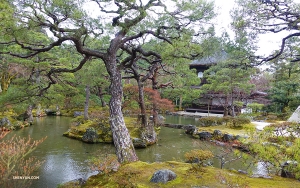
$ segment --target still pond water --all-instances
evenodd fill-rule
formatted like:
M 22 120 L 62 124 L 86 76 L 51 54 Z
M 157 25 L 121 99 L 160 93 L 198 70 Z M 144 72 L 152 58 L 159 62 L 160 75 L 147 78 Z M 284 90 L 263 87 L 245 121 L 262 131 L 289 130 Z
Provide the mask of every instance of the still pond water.
M 16 136 L 27 137 L 28 135 L 35 140 L 43 138 L 47 136 L 47 139 L 41 144 L 38 147 L 31 155 L 37 157 L 41 160 L 45 161 L 37 174 L 39 176 L 39 180 L 33 180 L 32 188 L 54 188 L 59 184 L 75 179 L 82 178 L 86 179 L 91 175 L 96 174 L 96 172 L 91 171 L 88 165 L 88 161 L 95 152 L 100 150 L 103 153 L 114 153 L 115 150 L 113 144 L 89 144 L 62 136 L 63 133 L 68 130 L 71 118 L 56 116 L 50 117 L 37 118 L 33 126 L 28 127 L 12 132 L 5 137 L 9 138 L 16 134 Z M 208 149 L 214 152 L 215 154 L 221 151 L 221 148 L 199 140 L 198 139 L 194 139 L 185 134 L 183 130 L 167 128 L 162 127 L 159 135 L 159 139 L 158 143 L 145 149 L 137 149 L 136 151 L 138 156 L 141 161 L 150 162 L 158 162 L 172 160 L 184 161 L 184 153 L 197 148 Z M 166 123 L 181 124 L 193 124 L 197 120 L 191 117 L 173 116 L 166 116 Z M 236 161 L 224 167 L 226 168 L 245 169 L 242 161 Z M 220 167 L 220 163 L 217 159 L 213 161 L 213 166 Z

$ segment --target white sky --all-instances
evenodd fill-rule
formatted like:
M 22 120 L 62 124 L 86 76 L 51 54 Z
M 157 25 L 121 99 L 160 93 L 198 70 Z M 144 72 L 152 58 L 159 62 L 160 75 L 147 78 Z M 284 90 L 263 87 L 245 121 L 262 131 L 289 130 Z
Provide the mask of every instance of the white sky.
M 263 35 L 260 36 L 260 39 L 258 43 L 259 49 L 257 53 L 257 55 L 262 55 L 266 56 L 270 54 L 272 51 L 280 49 L 281 39 L 287 35 L 287 32 L 283 33 L 279 33 L 277 34 L 271 33 Z M 225 29 L 223 28 L 229 28 L 229 23 L 230 25 L 231 19 L 229 14 L 230 10 L 234 7 L 234 0 L 214 0 L 216 7 L 218 7 L 217 11 L 220 14 L 217 19 L 217 28 L 221 31 Z M 300 0 L 295 0 L 293 1 L 300 4 Z M 225 30 L 229 32 L 230 34 L 229 29 Z M 209 0 L 212 1 L 214 1 L 213 0 Z

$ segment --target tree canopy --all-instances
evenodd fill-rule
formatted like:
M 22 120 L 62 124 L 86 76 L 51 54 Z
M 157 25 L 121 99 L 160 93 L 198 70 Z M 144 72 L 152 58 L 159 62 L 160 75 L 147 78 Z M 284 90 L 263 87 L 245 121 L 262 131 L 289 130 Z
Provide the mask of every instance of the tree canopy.
M 148 50 L 143 46 L 153 39 L 158 40 L 169 45 L 173 45 L 173 40 L 181 40 L 189 43 L 198 39 L 196 38 L 206 32 L 209 20 L 215 15 L 213 11 L 213 3 L 209 3 L 205 1 L 169 1 L 167 6 L 161 0 L 136 1 L 74 0 L 69 0 L 65 1 L 59 0 L 42 1 L 38 0 L 24 0 L 20 1 L 11 2 L 10 6 L 13 12 L 8 12 L 9 23 L 2 28 L 6 37 L 1 37 L 1 54 L 24 58 L 38 66 L 40 62 L 34 62 L 35 56 L 43 56 L 56 50 L 66 44 L 71 45 L 75 48 L 74 52 L 79 58 L 74 66 L 68 67 L 59 67 L 52 61 L 48 61 L 49 69 L 43 73 L 50 83 L 40 89 L 39 95 L 41 95 L 53 85 L 59 81 L 57 75 L 64 73 L 73 73 L 81 69 L 85 63 L 89 63 L 92 58 L 99 58 L 104 63 L 110 79 L 110 92 L 111 96 L 110 103 L 110 121 L 119 162 L 132 161 L 138 160 L 125 125 L 123 115 L 121 110 L 122 92 L 122 70 L 134 63 L 136 58 L 142 58 L 151 64 L 156 63 L 160 63 L 164 61 L 158 50 L 154 49 Z M 85 7 L 93 7 L 93 12 L 89 13 Z M 183 36 L 193 36 L 187 38 Z

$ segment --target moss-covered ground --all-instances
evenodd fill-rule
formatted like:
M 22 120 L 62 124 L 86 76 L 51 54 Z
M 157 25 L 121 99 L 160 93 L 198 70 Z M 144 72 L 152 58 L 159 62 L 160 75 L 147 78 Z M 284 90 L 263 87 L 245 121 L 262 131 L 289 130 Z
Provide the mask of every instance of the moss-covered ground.
M 242 127 L 243 128 L 235 129 L 225 125 L 212 126 L 208 127 L 202 127 L 198 128 L 198 131 L 207 131 L 212 133 L 215 130 L 219 130 L 223 133 L 226 133 L 234 135 L 238 135 L 243 136 L 241 135 L 246 135 L 249 129 L 255 129 L 255 125 L 251 123 L 249 124 L 247 124 Z
M 171 187 L 178 188 L 193 187 L 220 188 L 227 187 L 268 188 L 295 188 L 300 187 L 300 182 L 296 180 L 292 179 L 283 178 L 275 176 L 271 179 L 257 178 L 252 178 L 247 175 L 241 174 L 233 171 L 223 170 L 212 167 L 206 167 L 196 170 L 192 168 L 191 164 L 172 161 L 160 163 L 147 163 L 139 161 L 137 162 L 131 163 L 124 165 L 116 172 L 104 175 L 97 175 L 91 176 L 83 187 L 88 188 L 109 188 L 128 187 L 151 188 L 159 187 L 163 188 Z M 171 170 L 177 174 L 177 178 L 176 179 L 165 184 L 160 183 L 160 184 L 151 183 L 150 180 L 154 172 L 161 169 L 167 169 Z M 67 185 L 63 187 L 68 187 Z

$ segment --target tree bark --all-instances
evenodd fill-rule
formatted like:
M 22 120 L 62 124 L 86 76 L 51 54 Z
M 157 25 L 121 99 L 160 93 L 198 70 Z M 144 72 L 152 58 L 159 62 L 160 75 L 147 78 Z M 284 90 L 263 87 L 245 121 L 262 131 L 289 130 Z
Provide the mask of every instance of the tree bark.
M 127 128 L 125 123 L 121 108 L 122 102 L 123 93 L 122 82 L 122 78 L 120 70 L 117 65 L 116 54 L 118 48 L 118 44 L 120 44 L 121 36 L 117 37 L 111 41 L 111 45 L 108 51 L 107 59 L 104 61 L 108 72 L 110 77 L 110 90 L 111 98 L 109 103 L 110 111 L 110 122 L 111 130 L 113 135 L 113 139 L 116 150 L 116 154 L 120 163 L 132 162 L 138 160 L 134 147 Z
M 98 90 L 98 95 L 101 101 L 101 106 L 104 107 L 107 105 L 104 99 L 103 98 L 104 93 L 103 92 L 101 86 L 97 86 Z
M 88 85 L 87 84 L 85 90 L 86 94 L 86 98 L 84 108 L 84 119 L 87 120 L 89 119 L 88 111 L 89 107 L 89 103 L 90 93 L 90 86 Z
M 182 105 L 183 99 L 182 95 L 180 95 L 179 102 L 179 110 L 182 110 Z
M 32 105 L 29 105 L 27 109 L 24 114 L 24 121 L 26 121 L 31 124 L 33 123 L 33 121 L 32 108 L 33 108 Z
M 156 102 L 153 102 L 152 112 L 153 114 L 153 125 L 155 126 L 157 125 L 158 117 L 157 107 Z M 158 84 L 157 80 L 157 76 L 158 68 L 156 68 L 153 75 L 152 80 L 152 88 L 153 90 L 157 90 L 157 84 Z
M 148 124 L 147 119 L 146 110 L 144 98 L 144 87 L 140 80 L 138 78 L 137 80 L 138 84 L 139 100 L 138 102 L 140 107 L 141 112 L 140 113 L 141 123 L 142 127 L 146 128 Z
M 229 108 L 228 110 L 229 106 L 228 101 L 228 96 L 227 95 L 225 99 L 224 112 L 223 116 L 225 117 L 229 115 L 228 114 Z
M 1 83 L 1 92 L 5 93 L 7 91 L 12 79 L 16 76 L 14 75 L 9 74 L 11 73 L 5 72 L 0 75 Z

